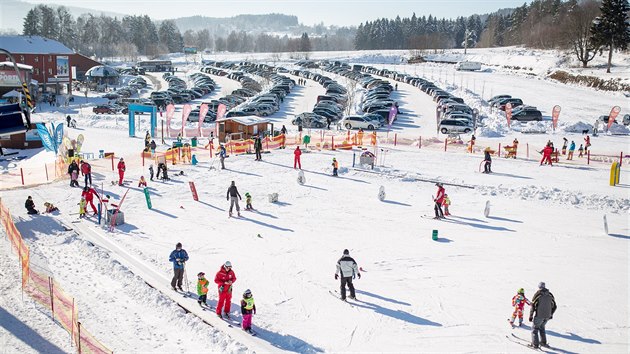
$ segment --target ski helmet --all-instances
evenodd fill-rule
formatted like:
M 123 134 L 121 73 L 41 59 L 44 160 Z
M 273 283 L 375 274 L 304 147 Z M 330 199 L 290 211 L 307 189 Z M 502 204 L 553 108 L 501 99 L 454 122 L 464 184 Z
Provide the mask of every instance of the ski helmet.
M 248 298 L 252 296 L 252 293 L 250 289 L 248 289 L 244 291 L 243 296 L 244 297 Z
M 230 261 L 226 261 L 224 264 L 224 267 L 227 268 L 231 268 L 232 266 L 231 262 Z
M 199 278 L 203 277 L 204 275 L 205 277 L 205 273 L 203 272 L 199 272 L 198 275 Z
M 176 245 L 176 248 L 182 248 L 182 245 L 179 241 Z
M 524 289 L 523 288 L 519 288 L 517 292 L 519 294 L 524 294 Z
M 538 284 L 538 288 L 541 289 L 545 289 L 546 287 L 546 286 L 545 282 L 541 282 Z
M 247 191 L 245 194 L 246 197 L 249 197 L 250 195 Z
M 336 161 L 336 158 L 331 159 L 334 161 Z
M 435 186 L 442 187 L 442 183 L 439 182 L 434 185 L 437 185 Z
M 343 254 L 345 255 L 349 255 L 349 250 L 348 249 L 344 249 Z

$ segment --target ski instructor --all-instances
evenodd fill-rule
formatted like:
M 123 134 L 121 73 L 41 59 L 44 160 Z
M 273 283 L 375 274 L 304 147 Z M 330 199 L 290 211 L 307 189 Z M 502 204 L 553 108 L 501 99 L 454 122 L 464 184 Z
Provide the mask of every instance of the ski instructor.
M 233 288 L 232 285 L 236 280 L 235 272 L 232 269 L 232 265 L 230 261 L 226 261 L 221 267 L 219 271 L 217 272 L 214 280 L 218 287 L 219 299 L 217 305 L 216 312 L 219 317 L 223 318 L 222 311 L 224 314 L 225 318 L 229 319 L 230 318 L 229 314 L 231 309 L 231 300 Z
M 169 259 L 170 262 L 173 262 L 174 274 L 171 282 L 171 286 L 173 290 L 177 290 L 176 287 L 181 291 L 183 291 L 182 287 L 183 277 L 185 269 L 185 263 L 189 258 L 187 253 L 182 247 L 181 243 L 176 243 L 176 249 L 171 252 Z
M 349 254 L 349 250 L 345 249 L 343 252 L 343 256 L 339 259 L 336 266 L 335 279 L 338 280 L 341 274 L 341 282 L 340 286 L 341 294 L 341 300 L 346 301 L 346 283 L 350 290 L 350 299 L 356 299 L 355 289 L 352 281 L 355 276 L 356 275 L 360 280 L 361 276 L 357 264 L 353 258 Z

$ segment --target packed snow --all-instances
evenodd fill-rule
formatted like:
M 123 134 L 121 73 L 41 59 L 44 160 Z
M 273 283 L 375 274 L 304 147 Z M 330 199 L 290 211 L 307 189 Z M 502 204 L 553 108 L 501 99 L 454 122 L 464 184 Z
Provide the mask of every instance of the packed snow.
M 73 107 L 41 107 L 36 120 L 61 122 L 67 113 L 76 117 L 79 129 L 67 129 L 69 136 L 85 135 L 84 151 L 112 150 L 127 160 L 126 187 L 110 184 L 115 177 L 107 162 L 94 161 L 94 185 L 117 202 L 130 189 L 122 207 L 125 223 L 111 233 L 96 224 L 95 217 L 77 220 L 80 189 L 68 187 L 68 180 L 22 189 L 3 190 L 1 201 L 9 206 L 39 268 L 46 269 L 78 303 L 82 324 L 114 352 L 387 352 L 531 352 L 507 339 L 512 333 L 529 342 L 531 325 L 526 306 L 524 327 L 512 329 L 506 320 L 512 313 L 511 298 L 521 286 L 530 300 L 540 281 L 545 281 L 559 307 L 546 329 L 549 341 L 558 353 L 627 352 L 629 348 L 630 177 L 625 158 L 618 187 L 609 186 L 610 163 L 575 161 L 540 167 L 537 152 L 550 139 L 560 146 L 563 137 L 582 143 L 583 133 L 604 110 L 620 104 L 624 115 L 630 108 L 622 96 L 501 72 L 457 73 L 447 64 L 400 65 L 387 51 L 380 56 L 358 52 L 348 54 L 350 63 L 368 63 L 426 77 L 459 96 L 487 117 L 477 134 L 477 145 L 482 147 L 521 141 L 520 150 L 531 144 L 529 159 L 520 151 L 517 159 L 493 158 L 492 174 L 478 173 L 482 156 L 451 148 L 445 153 L 439 143 L 424 146 L 383 144 L 373 151 L 377 156 L 375 169 L 352 164 L 361 152 L 306 149 L 301 158 L 306 184 L 299 185 L 293 163 L 293 146 L 263 154 L 260 163 L 251 155 L 230 156 L 223 171 L 206 155 L 198 165 L 177 164 L 169 172 L 172 181 L 148 181 L 153 207 L 150 211 L 137 182 L 140 176 L 148 177 L 148 162 L 141 166 L 142 139 L 128 137 L 126 116 L 92 115 L 92 106 L 106 101 L 91 93 L 87 99 L 79 94 Z M 5 240 L 0 247 L 1 294 L 3 347 L 9 352 L 73 352 L 68 335 L 51 321 L 45 311 L 26 296 L 20 299 L 18 262 Z M 180 241 L 190 256 L 186 269 L 191 293 L 196 291 L 196 274 L 202 270 L 210 281 L 209 304 L 217 305 L 214 275 L 225 261 L 230 260 L 237 277 L 232 298 L 232 317 L 241 320 L 239 302 L 245 289 L 252 289 L 258 313 L 253 318 L 255 338 L 235 327 L 230 328 L 212 312 L 199 310 L 197 302 L 169 289 L 173 268 L 167 257 Z M 404 113 L 393 126 L 389 135 L 440 142 L 446 137 L 436 132 L 435 103 L 419 89 L 401 82 L 393 95 Z M 563 106 L 559 128 L 553 133 L 549 121 L 507 127 L 503 114 L 490 111 L 485 101 L 491 94 L 514 93 L 549 115 L 554 103 Z M 268 117 L 278 127 L 284 124 L 293 135 L 292 116 L 311 109 L 323 87 L 308 79 L 306 86 L 296 86 L 276 114 Z M 358 299 L 345 302 L 338 300 L 339 281 L 334 279 L 335 264 L 346 248 L 358 263 L 363 277 L 354 280 Z M 628 135 L 601 134 L 592 138 L 593 154 L 617 157 L 630 146 Z M 453 214 L 444 221 L 432 220 L 436 181 L 444 182 Z M 2 164 L 5 172 L 54 160 L 53 153 L 37 151 L 23 161 Z M 229 218 L 225 191 L 234 180 L 242 197 L 240 217 Z M 60 207 L 59 214 L 26 215 L 23 204 L 30 194 L 39 209 L 46 200 Z M 194 104 L 223 96 L 239 86 L 234 80 L 213 76 L 220 87 Z M 184 77 L 200 67 L 179 55 L 171 58 L 180 64 L 177 75 Z M 246 191 L 252 194 L 254 211 L 243 211 Z M 333 156 L 340 162 L 339 177 L 331 177 Z M 200 201 L 193 201 L 189 182 L 194 181 Z M 144 134 L 148 116 L 140 118 L 139 136 Z M 148 74 L 152 82 L 166 85 L 159 74 Z M 158 151 L 164 151 L 173 140 L 158 141 Z M 384 186 L 386 199 L 378 200 L 379 187 Z M 268 202 L 272 193 L 278 193 L 279 202 Z M 346 79 L 327 74 L 345 85 Z M 604 214 L 610 231 L 604 232 Z M 489 200 L 489 217 L 483 214 Z

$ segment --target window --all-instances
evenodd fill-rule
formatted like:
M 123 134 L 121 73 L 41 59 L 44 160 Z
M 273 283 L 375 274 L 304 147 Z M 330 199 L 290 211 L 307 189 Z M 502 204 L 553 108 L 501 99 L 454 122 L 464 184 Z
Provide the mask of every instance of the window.
M 51 75 L 52 75 L 52 68 L 49 68 L 48 70 L 48 74 Z
M 20 55 L 20 61 L 23 62 L 24 62 L 24 56 L 22 55 Z
M 35 58 L 35 62 L 39 62 L 39 56 L 36 55 Z
M 48 60 L 48 62 L 52 62 L 52 56 L 49 55 Z

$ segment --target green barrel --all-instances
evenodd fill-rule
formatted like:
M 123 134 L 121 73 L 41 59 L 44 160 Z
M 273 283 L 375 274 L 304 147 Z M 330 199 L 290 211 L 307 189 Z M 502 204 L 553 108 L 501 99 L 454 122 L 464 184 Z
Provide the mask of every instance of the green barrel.
M 439 240 L 438 239 L 438 230 L 433 230 L 432 233 L 432 239 L 435 241 Z

